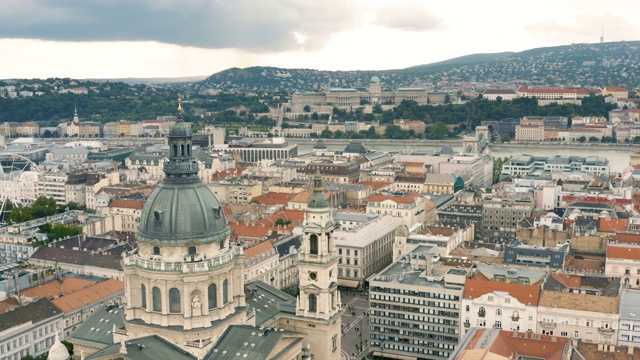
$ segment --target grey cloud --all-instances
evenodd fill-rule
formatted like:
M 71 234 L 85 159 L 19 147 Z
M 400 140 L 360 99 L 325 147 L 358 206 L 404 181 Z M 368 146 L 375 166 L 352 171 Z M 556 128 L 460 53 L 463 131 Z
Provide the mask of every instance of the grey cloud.
M 153 41 L 205 48 L 234 48 L 262 52 L 280 51 L 300 48 L 292 32 L 304 34 L 307 38 L 304 49 L 315 50 L 322 48 L 333 34 L 349 28 L 359 22 L 359 10 L 348 2 L 337 0 L 309 1 L 303 0 L 78 0 L 28 0 L 5 3 L 0 16 L 0 38 L 30 38 L 61 41 Z
M 416 1 L 400 1 L 388 4 L 379 9 L 376 13 L 376 18 L 374 24 L 392 29 L 396 29 L 408 31 L 414 31 L 419 32 L 436 30 L 444 26 L 442 19 L 435 15 L 430 13 L 422 4 Z

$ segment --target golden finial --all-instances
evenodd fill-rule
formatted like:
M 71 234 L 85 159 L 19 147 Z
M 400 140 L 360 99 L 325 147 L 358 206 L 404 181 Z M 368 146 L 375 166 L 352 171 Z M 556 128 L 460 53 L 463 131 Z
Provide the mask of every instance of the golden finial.
M 183 112 L 182 103 L 182 99 L 181 94 L 179 94 L 178 101 L 178 109 L 177 109 L 179 113 Z

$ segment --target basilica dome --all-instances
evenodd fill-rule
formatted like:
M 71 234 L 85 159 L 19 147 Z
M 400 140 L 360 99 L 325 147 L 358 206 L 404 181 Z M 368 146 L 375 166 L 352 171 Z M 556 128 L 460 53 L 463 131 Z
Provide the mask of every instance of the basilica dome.
M 198 177 L 198 164 L 193 157 L 192 140 L 191 130 L 183 123 L 181 119 L 172 127 L 169 133 L 169 159 L 164 165 L 165 178 L 156 188 L 149 197 L 142 210 L 137 237 L 137 241 L 162 245 L 205 244 L 224 240 L 230 233 L 221 204 L 215 195 Z M 179 111 L 183 111 L 180 102 Z
M 223 239 L 231 232 L 226 222 L 222 207 L 218 199 L 208 187 L 198 179 L 187 184 L 174 182 L 167 179 L 159 184 L 146 202 L 141 214 L 140 226 L 138 232 L 138 241 L 146 242 L 157 241 L 162 244 L 184 244 L 189 242 L 200 243 L 207 243 Z

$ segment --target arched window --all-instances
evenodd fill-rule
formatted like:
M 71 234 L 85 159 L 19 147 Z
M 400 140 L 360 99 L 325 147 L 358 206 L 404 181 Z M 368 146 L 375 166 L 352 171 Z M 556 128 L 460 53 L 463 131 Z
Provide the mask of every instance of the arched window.
M 161 312 L 162 310 L 161 290 L 157 287 L 153 287 L 152 292 L 153 311 L 157 312 Z
M 208 286 L 208 309 L 213 309 L 217 307 L 217 288 L 216 284 L 212 284 Z
M 181 153 L 180 155 L 183 156 L 185 155 L 185 145 L 183 144 L 180 145 Z
M 178 146 L 174 144 L 173 147 L 173 155 L 175 158 L 178 154 Z
M 169 291 L 169 311 L 172 313 L 180 313 L 181 311 L 181 305 L 180 290 L 176 288 L 171 288 Z
M 158 246 L 154 246 L 153 249 L 153 254 L 156 255 L 160 255 L 160 248 Z
M 496 309 L 496 315 L 502 315 L 502 310 L 500 309 Z
M 189 143 L 187 146 L 187 155 L 190 156 L 192 155 L 192 151 L 191 146 Z
M 145 309 L 147 308 L 146 293 L 146 286 L 143 284 L 142 283 L 140 288 L 141 290 L 141 307 Z
M 223 282 L 223 290 L 222 288 L 223 294 L 223 304 L 226 304 L 228 301 L 228 281 L 226 278 Z
M 317 310 L 317 298 L 315 294 L 310 294 L 309 297 L 309 311 L 312 312 L 316 312 Z
M 313 254 L 318 255 L 318 239 L 317 235 L 313 234 L 310 237 L 310 254 Z

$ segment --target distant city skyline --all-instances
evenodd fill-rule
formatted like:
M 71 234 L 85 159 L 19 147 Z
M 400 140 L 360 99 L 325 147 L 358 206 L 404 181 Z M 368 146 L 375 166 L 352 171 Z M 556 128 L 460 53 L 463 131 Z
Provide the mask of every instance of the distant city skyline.
M 524 4 L 496 0 L 435 2 L 416 0 L 365 0 L 312 2 L 301 0 L 246 0 L 222 1 L 194 0 L 186 2 L 141 0 L 133 2 L 122 0 L 106 2 L 32 0 L 28 2 L 7 2 L 0 17 L 0 78 L 36 78 L 59 77 L 87 78 L 160 77 L 179 77 L 207 75 L 232 67 L 266 66 L 328 70 L 384 70 L 431 63 L 469 54 L 527 50 L 531 48 L 579 43 L 598 43 L 604 31 L 604 41 L 639 40 L 640 26 L 633 17 L 640 12 L 640 2 L 631 0 L 540 1 Z

